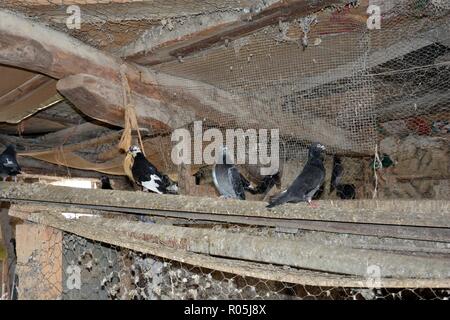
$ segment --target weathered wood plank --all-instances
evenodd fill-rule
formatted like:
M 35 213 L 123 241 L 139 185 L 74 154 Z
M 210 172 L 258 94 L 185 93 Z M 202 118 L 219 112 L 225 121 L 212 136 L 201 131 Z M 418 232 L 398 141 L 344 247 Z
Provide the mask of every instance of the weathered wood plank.
M 368 266 L 376 265 L 380 268 L 382 277 L 403 279 L 404 278 L 437 279 L 447 282 L 450 278 L 450 260 L 443 258 L 414 256 L 403 254 L 374 250 L 355 249 L 342 246 L 330 246 L 302 240 L 295 241 L 236 233 L 153 224 L 149 224 L 104 218 L 98 216 L 75 219 L 67 219 L 61 214 L 63 209 L 53 209 L 47 208 L 31 210 L 15 205 L 11 212 L 13 216 L 75 233 L 88 238 L 94 230 L 108 238 L 107 243 L 116 242 L 122 236 L 127 237 L 127 242 L 135 240 L 145 240 L 148 246 L 155 245 L 164 246 L 172 249 L 215 256 L 291 266 L 310 270 L 363 276 L 367 276 Z
M 91 75 L 85 74 L 79 74 L 64 78 L 58 81 L 57 86 L 58 91 L 78 107 L 80 111 L 92 118 L 105 122 L 119 126 L 123 126 L 124 113 L 123 104 L 122 87 L 117 83 Z M 181 127 L 195 120 L 194 113 L 189 113 L 183 108 L 173 105 L 170 108 L 166 107 L 162 101 L 133 92 L 131 99 L 133 104 L 140 106 L 136 109 L 136 116 L 140 123 L 145 128 L 149 128 L 154 132 L 163 132 L 175 128 Z
M 450 227 L 450 201 L 440 200 L 367 200 L 341 201 L 318 201 L 320 208 L 309 208 L 305 203 L 295 204 L 288 204 L 268 210 L 264 202 L 249 201 L 227 200 L 186 196 L 160 195 L 138 192 L 99 190 L 87 190 L 36 184 L 31 185 L 2 182 L 0 186 L 0 199 L 15 201 L 28 201 L 81 205 L 99 206 L 99 209 L 110 210 L 119 210 L 123 211 L 135 209 L 142 213 L 146 210 L 158 212 L 166 212 L 169 217 L 171 212 L 184 213 L 215 214 L 219 216 L 235 216 L 318 221 L 415 226 L 446 228 Z
M 17 256 L 17 267 L 16 272 L 20 282 L 18 286 L 18 298 L 22 300 L 51 300 L 60 299 L 62 292 L 62 278 L 63 273 L 62 262 L 63 255 L 62 240 L 62 231 L 43 225 L 39 225 L 30 223 L 18 224 L 16 230 Z
M 201 110 L 205 113 L 196 115 L 203 120 L 205 114 L 216 119 L 219 111 L 239 123 L 246 123 L 245 119 L 251 119 L 251 117 L 241 119 L 240 115 L 236 110 L 242 111 L 235 99 L 240 99 L 221 90 L 201 82 L 183 79 L 172 76 L 154 72 L 141 66 L 124 62 L 121 59 L 88 46 L 65 34 L 7 12 L 0 10 L 0 63 L 45 74 L 56 79 L 60 79 L 88 72 L 98 78 L 91 85 L 101 84 L 96 91 L 103 88 L 106 93 L 110 93 L 118 88 L 122 88 L 121 68 L 123 69 L 132 93 L 146 98 L 132 101 L 138 113 L 148 115 L 149 104 L 154 108 L 159 107 L 160 114 L 181 112 L 179 105 L 183 107 L 184 115 Z M 117 115 L 113 108 L 108 109 L 103 106 L 102 110 L 112 111 L 111 117 L 108 113 L 102 115 L 98 120 L 117 125 Z M 138 123 L 144 127 L 151 127 L 150 123 L 154 122 L 153 118 L 138 117 Z M 74 103 L 81 102 L 80 109 L 86 110 L 85 102 L 79 95 Z M 124 106 L 121 106 L 121 114 L 124 114 Z M 155 104 L 155 100 L 160 101 L 159 105 Z M 65 89 L 61 83 L 59 89 Z M 111 98 L 104 102 L 112 102 Z M 188 117 L 186 121 L 193 120 Z M 115 91 L 113 97 L 117 97 Z
M 138 40 L 136 45 L 130 47 L 134 50 L 124 55 L 128 55 L 128 59 L 143 65 L 152 65 L 173 60 L 211 47 L 226 40 L 233 40 L 249 34 L 280 21 L 288 21 L 300 16 L 305 16 L 318 11 L 325 7 L 332 5 L 345 4 L 351 1 L 337 0 L 321 0 L 317 1 L 303 0 L 286 0 L 273 3 L 262 9 L 258 9 L 251 13 L 245 13 L 235 21 L 229 22 L 220 21 L 215 24 L 207 24 L 202 28 L 190 34 L 186 34 L 176 39 L 169 39 L 152 47 L 145 45 L 146 41 Z
M 367 278 L 354 276 L 332 274 L 306 270 L 288 268 L 271 265 L 215 257 L 178 250 L 155 244 L 119 233 L 118 232 L 112 240 L 103 227 L 99 230 L 92 230 L 77 228 L 77 223 L 73 227 L 64 230 L 90 239 L 112 244 L 140 252 L 151 254 L 160 257 L 177 261 L 188 264 L 250 277 L 276 281 L 281 281 L 305 285 L 337 287 L 368 287 Z M 433 279 L 403 279 L 384 278 L 380 279 L 380 286 L 391 288 L 404 288 L 408 287 L 419 288 L 447 288 L 450 284 L 448 281 L 437 280 Z M 22 219 L 27 219 L 28 216 L 15 211 L 14 215 L 21 215 Z

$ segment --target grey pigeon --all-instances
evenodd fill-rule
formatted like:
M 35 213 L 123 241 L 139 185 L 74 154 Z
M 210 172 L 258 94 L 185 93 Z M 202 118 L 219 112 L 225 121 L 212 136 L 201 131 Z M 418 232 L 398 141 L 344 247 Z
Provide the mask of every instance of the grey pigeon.
M 286 203 L 296 203 L 305 201 L 311 204 L 311 199 L 323 183 L 325 176 L 325 169 L 323 164 L 322 153 L 325 149 L 324 145 L 317 143 L 313 143 L 309 149 L 308 158 L 307 162 L 299 176 L 297 177 L 289 188 L 273 198 L 270 202 L 267 208 L 271 208 Z
M 17 161 L 16 156 L 16 151 L 14 146 L 9 144 L 2 154 L 0 154 L 0 177 L 4 180 L 10 176 L 15 178 L 13 179 L 16 179 L 16 175 L 21 173 L 21 169 Z
M 212 175 L 214 184 L 217 189 L 222 197 L 228 199 L 236 199 L 245 200 L 245 193 L 244 188 L 249 185 L 249 182 L 244 179 L 236 167 L 232 162 L 227 153 L 227 148 L 223 147 L 218 157 L 221 162 L 215 164 L 212 171 Z

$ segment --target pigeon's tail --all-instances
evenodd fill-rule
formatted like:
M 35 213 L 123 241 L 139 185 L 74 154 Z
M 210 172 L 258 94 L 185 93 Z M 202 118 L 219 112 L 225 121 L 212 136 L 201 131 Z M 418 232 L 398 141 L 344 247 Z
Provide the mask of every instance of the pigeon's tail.
M 266 207 L 268 208 L 272 208 L 278 205 L 280 205 L 287 202 L 288 198 L 288 193 L 285 191 L 276 196 L 272 199 L 271 199 L 269 203 Z

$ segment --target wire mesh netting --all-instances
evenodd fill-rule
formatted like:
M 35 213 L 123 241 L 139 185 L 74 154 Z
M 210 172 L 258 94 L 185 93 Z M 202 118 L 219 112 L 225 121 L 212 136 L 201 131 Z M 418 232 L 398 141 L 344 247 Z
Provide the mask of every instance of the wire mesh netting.
M 258 127 L 279 129 L 281 143 L 280 158 L 285 160 L 285 172 L 298 167 L 305 161 L 306 151 L 311 141 L 320 141 L 327 146 L 329 153 L 341 156 L 344 169 L 343 184 L 356 187 L 356 198 L 400 198 L 419 199 L 423 198 L 446 199 L 450 196 L 449 182 L 449 112 L 448 107 L 449 63 L 448 8 L 431 1 L 402 1 L 392 2 L 374 1 L 381 6 L 382 19 L 381 30 L 369 30 L 364 22 L 357 24 L 349 18 L 358 8 L 358 1 L 342 8 L 329 8 L 308 17 L 267 27 L 254 34 L 232 41 L 226 41 L 223 45 L 199 54 L 155 66 L 157 70 L 185 78 L 202 81 L 233 94 L 235 103 L 241 111 L 206 116 L 213 126 L 220 128 L 232 128 L 237 120 L 241 127 Z M 286 174 L 283 180 L 285 187 L 293 180 L 298 171 L 294 170 L 292 175 Z M 373 154 L 379 155 L 379 161 L 373 161 Z M 323 193 L 323 198 L 331 197 Z
M 17 298 L 22 299 L 184 299 L 338 299 L 363 300 L 381 299 L 388 300 L 417 299 L 430 299 L 449 300 L 450 293 L 449 289 L 415 288 L 392 289 L 386 288 L 356 288 L 311 286 L 267 280 L 233 274 L 191 265 L 173 260 L 161 258 L 92 240 L 54 230 L 47 233 L 47 240 L 43 242 L 40 249 L 33 250 L 26 260 L 17 262 L 15 285 Z
M 186 127 L 194 138 L 194 120 L 203 122 L 202 133 L 207 129 L 275 129 L 279 131 L 283 189 L 292 182 L 305 161 L 307 148 L 312 141 L 319 141 L 327 146 L 326 167 L 329 172 L 335 163 L 334 155 L 339 156 L 344 170 L 340 183 L 354 190 L 352 198 L 411 199 L 449 199 L 450 195 L 450 111 L 449 107 L 450 67 L 450 9 L 445 1 L 419 0 L 399 0 L 395 1 L 371 1 L 381 9 L 381 29 L 371 30 L 367 27 L 367 6 L 356 0 L 344 6 L 328 7 L 314 14 L 289 21 L 281 21 L 238 39 L 225 39 L 216 46 L 193 55 L 176 57 L 167 62 L 150 67 L 158 80 L 164 106 L 182 105 L 193 117 L 171 128 Z M 23 255 L 17 262 L 14 284 L 18 298 L 71 299 L 402 299 L 449 299 L 449 289 L 417 288 L 359 288 L 310 286 L 256 278 L 209 269 L 151 255 L 57 231 L 48 231 L 47 239 L 36 249 L 19 248 Z M 179 19 L 167 20 L 158 13 L 176 17 L 178 13 L 167 9 L 172 3 L 155 2 L 151 12 L 143 11 L 132 20 L 123 21 L 110 18 L 135 7 L 126 3 L 116 11 L 109 7 L 90 7 L 80 30 L 68 30 L 64 22 L 67 17 L 64 5 L 47 6 L 45 11 L 38 6 L 17 5 L 18 1 L 3 1 L 0 7 L 18 12 L 98 48 L 119 54 L 122 47 L 145 37 L 145 30 L 154 29 L 166 36 L 189 24 L 189 17 L 236 11 L 234 5 L 219 5 L 214 1 L 200 7 L 193 2 L 184 8 L 190 12 Z M 170 153 L 173 145 L 169 138 L 171 131 L 160 132 L 149 129 L 152 135 L 146 143 L 157 145 L 151 157 L 159 158 L 162 172 L 179 172 L 180 168 L 172 163 Z M 115 140 L 76 153 L 85 159 L 116 147 Z M 336 193 L 322 192 L 321 199 L 336 198 L 349 199 L 343 190 Z M 170 84 L 164 74 L 180 77 L 178 82 Z M 438 249 L 425 246 L 420 254 L 425 255 L 434 250 Z M 356 243 L 354 238 L 339 239 L 342 244 Z M 375 241 L 372 246 L 379 249 L 380 243 Z M 415 243 L 408 243 L 409 248 L 417 248 Z M 245 140 L 244 135 L 238 134 L 237 139 Z
M 186 117 L 185 124 L 175 123 L 172 127 L 185 126 L 193 133 L 192 120 L 203 121 L 203 129 L 216 128 L 223 132 L 227 129 L 277 129 L 280 136 L 280 157 L 283 167 L 282 187 L 291 183 L 305 159 L 308 145 L 313 141 L 319 141 L 327 146 L 327 170 L 332 168 L 332 154 L 340 155 L 344 169 L 342 184 L 357 190 L 355 198 L 373 198 L 446 199 L 450 196 L 449 179 L 450 163 L 448 138 L 450 130 L 448 100 L 450 57 L 449 8 L 445 1 L 417 0 L 379 1 L 349 1 L 346 5 L 331 6 L 305 17 L 279 22 L 237 39 L 224 39 L 214 47 L 195 54 L 151 66 L 156 72 L 164 105 L 182 105 L 194 117 Z M 83 7 L 85 19 L 80 30 L 68 30 L 64 22 L 66 5 L 47 5 L 47 10 L 24 3 L 21 7 L 7 1 L 0 6 L 22 13 L 98 48 L 126 46 L 153 36 L 163 39 L 199 23 L 193 17 L 240 12 L 234 3 L 220 4 L 212 2 L 201 8 L 190 2 L 183 3 L 185 14 L 181 16 L 170 9 L 171 3 L 155 2 L 148 12 L 140 7 L 140 15 L 133 15 L 134 23 L 144 23 L 136 30 L 130 21 L 110 18 L 128 10 L 134 12 L 136 4 L 113 4 Z M 170 161 L 170 150 L 174 145 L 167 139 L 160 139 L 160 147 L 154 156 L 163 159 L 161 171 L 176 172 L 180 169 Z M 380 8 L 380 29 L 369 30 L 367 8 L 370 3 Z M 172 84 L 157 73 L 176 76 L 182 79 Z M 110 31 L 112 19 L 121 27 L 121 36 Z M 340 195 L 324 192 L 322 198 L 336 198 Z M 167 138 L 171 132 L 149 131 Z M 111 38 L 102 42 L 98 34 L 104 34 Z M 245 136 L 238 134 L 237 139 L 245 140 Z M 92 27 L 93 32 L 88 32 L 86 26 Z

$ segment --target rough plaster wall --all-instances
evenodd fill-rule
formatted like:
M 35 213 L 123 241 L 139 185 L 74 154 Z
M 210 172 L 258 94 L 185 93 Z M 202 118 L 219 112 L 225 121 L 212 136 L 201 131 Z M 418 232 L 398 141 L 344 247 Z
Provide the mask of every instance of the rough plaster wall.
M 419 199 L 423 198 L 432 199 L 450 199 L 450 193 L 449 183 L 450 173 L 450 146 L 447 139 L 436 137 L 416 136 L 410 135 L 403 138 L 389 137 L 381 141 L 380 146 L 381 151 L 390 155 L 395 162 L 395 166 L 385 170 L 384 178 L 387 180 L 382 186 L 380 196 L 386 198 Z M 399 181 L 399 177 L 406 178 Z

